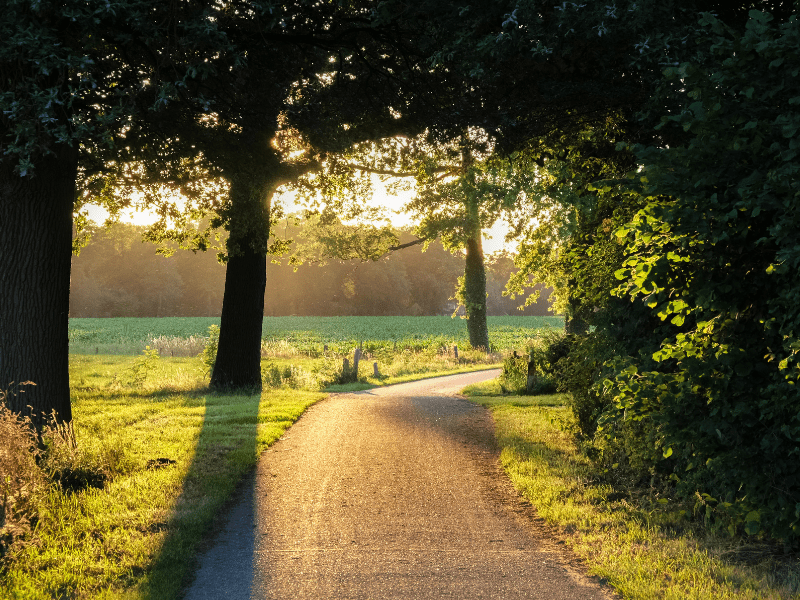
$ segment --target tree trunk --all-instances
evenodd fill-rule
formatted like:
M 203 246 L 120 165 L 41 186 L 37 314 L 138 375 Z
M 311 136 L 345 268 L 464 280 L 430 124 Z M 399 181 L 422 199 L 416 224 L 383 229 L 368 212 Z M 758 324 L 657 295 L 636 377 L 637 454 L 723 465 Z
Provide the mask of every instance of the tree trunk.
M 209 386 L 218 389 L 239 389 L 251 391 L 261 390 L 262 384 L 260 362 L 261 338 L 266 284 L 266 253 L 269 234 L 269 202 L 274 186 L 243 173 L 231 180 L 231 201 L 230 236 L 228 242 L 229 259 L 227 265 L 217 354 Z
M 579 301 L 569 292 L 568 303 L 568 309 L 564 317 L 565 334 L 583 335 L 588 332 L 588 325 L 579 314 Z M 570 286 L 574 285 L 574 281 L 569 281 Z
M 486 277 L 480 230 L 478 230 L 477 234 L 466 241 L 466 258 L 464 284 L 464 297 L 468 331 L 470 343 L 473 348 L 481 348 L 488 352 L 489 348 L 486 302 Z
M 218 348 L 210 384 L 211 388 L 224 389 L 230 388 L 260 390 L 262 386 L 260 360 L 264 297 L 266 282 L 266 254 L 245 248 L 241 255 L 231 256 L 227 265 Z
M 0 167 L 0 390 L 8 390 L 7 403 L 14 412 L 31 416 L 39 427 L 53 412 L 60 423 L 68 423 L 72 420 L 70 400 L 68 366 L 68 331 L 72 222 L 77 170 L 77 155 L 73 148 L 58 147 L 56 154 L 41 159 L 32 175 L 21 177 L 13 172 L 13 165 L 8 161 Z

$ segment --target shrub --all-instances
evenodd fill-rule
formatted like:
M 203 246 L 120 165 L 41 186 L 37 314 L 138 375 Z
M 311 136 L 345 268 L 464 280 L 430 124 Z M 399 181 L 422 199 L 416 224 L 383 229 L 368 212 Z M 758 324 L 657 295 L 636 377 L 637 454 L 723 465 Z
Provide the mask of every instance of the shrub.
M 731 532 L 782 539 L 787 546 L 800 547 L 800 305 L 798 228 L 800 224 L 798 143 L 800 82 L 800 21 L 794 18 L 782 23 L 768 14 L 752 10 L 744 31 L 727 27 L 709 12 L 701 17 L 697 39 L 706 39 L 689 61 L 667 69 L 652 106 L 672 107 L 662 118 L 662 139 L 675 141 L 635 149 L 643 175 L 635 185 L 647 204 L 617 235 L 629 254 L 616 276 L 623 282 L 616 293 L 646 307 L 663 323 L 626 352 L 630 358 L 603 384 L 611 401 L 602 423 L 611 436 L 637 422 L 647 443 L 634 448 L 632 457 L 651 465 L 651 470 L 669 473 L 680 497 L 696 501 L 706 520 L 726 525 Z
M 527 352 L 525 356 L 521 356 L 514 352 L 505 359 L 503 365 L 503 373 L 501 377 L 501 387 L 506 391 L 517 394 L 550 394 L 556 392 L 558 388 L 555 367 L 559 360 L 566 355 L 569 349 L 569 342 L 562 332 L 554 330 L 546 330 L 538 336 L 527 341 Z M 535 374 L 534 379 L 528 383 L 529 362 L 533 365 Z
M 207 374 L 210 376 L 215 363 L 219 340 L 220 327 L 216 325 L 211 325 L 208 329 L 208 337 L 204 349 L 199 355 L 207 370 Z
M 598 425 L 598 420 L 608 404 L 608 400 L 594 385 L 602 373 L 605 361 L 611 358 L 614 353 L 612 342 L 604 332 L 594 331 L 584 335 L 567 335 L 560 344 L 559 351 L 566 351 L 562 357 L 558 359 L 553 367 L 553 371 L 558 380 L 559 389 L 569 392 L 569 405 L 577 422 L 580 438 L 592 440 Z
M 503 362 L 503 372 L 500 378 L 501 389 L 506 393 L 519 394 L 526 392 L 527 384 L 528 360 L 526 356 L 520 356 L 516 352 L 506 357 Z

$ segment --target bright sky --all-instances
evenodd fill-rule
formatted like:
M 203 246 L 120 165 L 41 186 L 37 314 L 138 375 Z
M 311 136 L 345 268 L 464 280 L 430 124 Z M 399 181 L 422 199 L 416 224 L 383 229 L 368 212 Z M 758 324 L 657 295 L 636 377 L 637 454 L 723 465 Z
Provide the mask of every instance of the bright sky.
M 413 222 L 410 216 L 401 210 L 403 206 L 410 198 L 410 192 L 402 196 L 389 194 L 385 190 L 380 183 L 375 181 L 375 193 L 373 200 L 391 211 L 390 219 L 392 224 L 399 227 L 409 225 Z M 508 229 L 504 223 L 499 223 L 484 233 L 484 253 L 489 254 L 502 249 L 514 249 L 505 243 L 504 239 Z M 132 210 L 121 215 L 122 221 L 139 225 L 148 225 L 156 221 L 157 217 L 151 211 L 136 211 Z M 101 207 L 91 205 L 88 207 L 89 217 L 100 225 L 106 220 L 108 213 Z M 294 212 L 300 209 L 293 202 L 291 195 L 283 194 L 278 197 L 288 213 Z

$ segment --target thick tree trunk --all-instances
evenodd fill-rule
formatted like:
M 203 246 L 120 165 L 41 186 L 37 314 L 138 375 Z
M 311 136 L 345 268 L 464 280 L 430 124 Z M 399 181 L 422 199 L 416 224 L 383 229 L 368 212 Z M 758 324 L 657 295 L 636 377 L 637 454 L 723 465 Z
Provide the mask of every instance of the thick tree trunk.
M 489 347 L 486 304 L 486 277 L 480 230 L 475 236 L 467 240 L 466 247 L 466 257 L 464 287 L 464 295 L 467 320 L 467 326 L 470 343 L 473 348 L 481 348 L 488 351 Z
M 262 388 L 260 361 L 261 338 L 266 282 L 266 252 L 269 235 L 269 202 L 274 186 L 242 173 L 231 181 L 231 201 L 230 236 L 228 242 L 229 257 L 227 266 L 217 355 L 210 382 L 211 388 L 256 391 Z
M 59 422 L 68 423 L 72 420 L 70 400 L 68 368 L 68 331 L 72 222 L 77 166 L 76 151 L 62 146 L 56 153 L 39 161 L 34 174 L 22 177 L 13 172 L 13 166 L 7 162 L 0 167 L 0 390 L 9 390 L 7 401 L 13 412 L 32 416 L 39 426 L 54 413 Z
M 210 382 L 211 388 L 226 389 L 230 388 L 260 390 L 262 385 L 260 363 L 261 339 L 265 288 L 266 284 L 266 254 L 256 252 L 247 247 L 240 255 L 230 257 L 227 266 L 217 355 Z

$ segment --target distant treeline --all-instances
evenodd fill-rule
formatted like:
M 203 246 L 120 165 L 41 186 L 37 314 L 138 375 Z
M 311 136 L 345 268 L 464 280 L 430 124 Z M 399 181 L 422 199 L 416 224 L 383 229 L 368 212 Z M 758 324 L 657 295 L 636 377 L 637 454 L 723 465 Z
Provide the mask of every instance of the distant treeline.
M 213 251 L 196 253 L 180 250 L 168 258 L 155 253 L 155 245 L 142 242 L 143 227 L 120 223 L 95 230 L 88 245 L 72 261 L 70 317 L 113 317 L 220 316 L 226 271 Z M 458 277 L 464 273 L 464 258 L 450 254 L 437 240 L 424 253 L 419 245 L 394 252 L 375 262 L 329 260 L 324 263 L 306 263 L 295 269 L 284 260 L 268 265 L 264 312 L 265 316 L 424 315 L 451 314 L 455 308 L 453 297 Z M 486 257 L 488 309 L 489 315 L 547 315 L 547 291 L 543 292 L 539 302 L 521 311 L 517 309 L 522 300 L 503 297 L 502 292 L 514 265 L 509 254 L 499 253 Z M 410 234 L 401 233 L 401 242 L 413 239 Z

